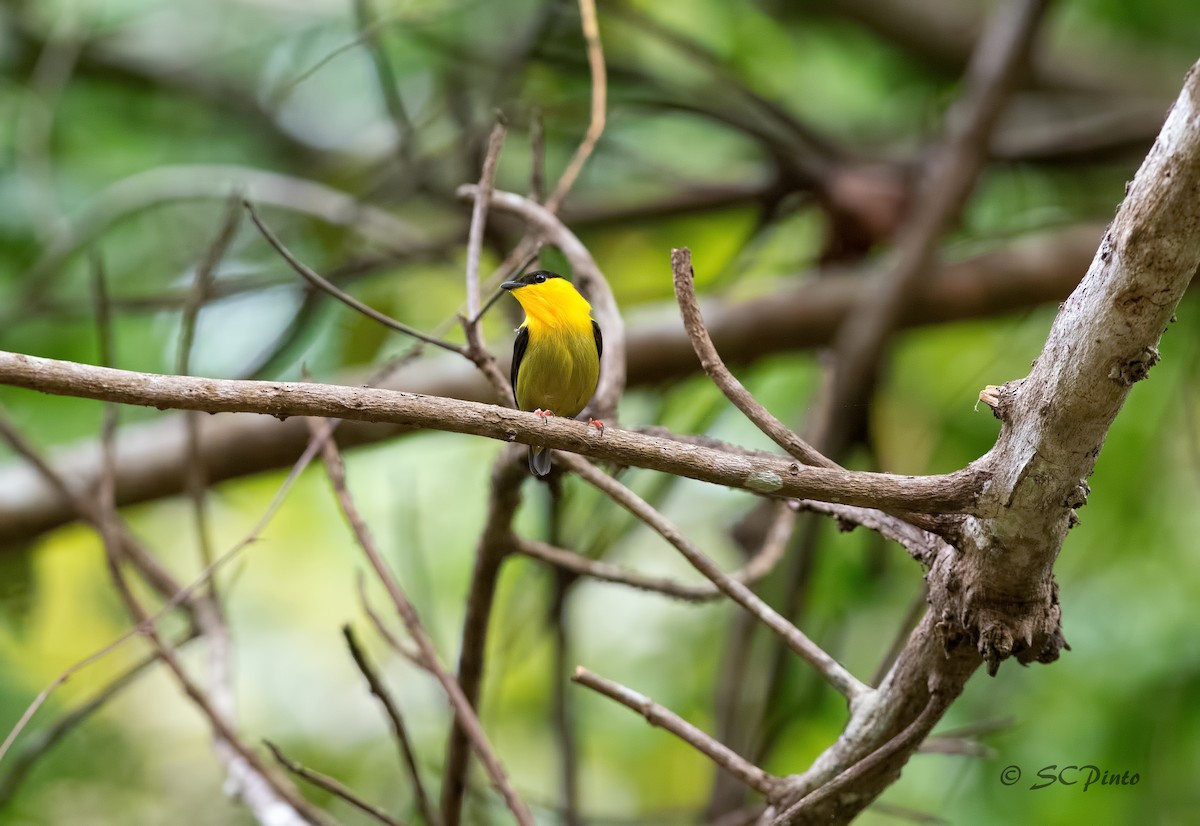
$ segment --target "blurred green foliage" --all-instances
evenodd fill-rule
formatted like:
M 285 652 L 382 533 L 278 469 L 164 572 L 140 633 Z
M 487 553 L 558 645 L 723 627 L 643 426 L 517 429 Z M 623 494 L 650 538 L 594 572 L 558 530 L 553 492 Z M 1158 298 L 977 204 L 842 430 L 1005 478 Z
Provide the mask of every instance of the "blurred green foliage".
M 423 238 L 463 234 L 465 208 L 447 193 L 478 176 L 479 147 L 498 108 L 511 124 L 497 185 L 528 191 L 531 123 L 545 118 L 547 179 L 553 184 L 585 129 L 591 92 L 573 3 L 436 0 L 376 1 L 374 29 L 390 59 L 412 133 L 389 120 L 350 2 L 276 3 L 259 0 L 60 0 L 4 3 L 0 17 L 0 347 L 95 363 L 87 248 L 103 257 L 117 306 L 118 365 L 170 373 L 178 351 L 179 303 L 225 209 L 221 198 L 193 197 L 218 164 L 274 171 L 335 186 L 410 223 Z M 1116 421 L 1091 482 L 1093 494 L 1057 565 L 1070 652 L 1051 667 L 1005 665 L 996 679 L 975 678 L 940 728 L 1012 720 L 982 738 L 991 756 L 918 755 L 862 823 L 888 823 L 908 809 L 958 824 L 1183 823 L 1200 804 L 1200 661 L 1195 594 L 1200 590 L 1200 397 L 1196 393 L 1200 307 L 1189 297 L 1162 346 L 1163 360 Z M 637 2 L 599 4 L 611 79 L 607 129 L 567 208 L 635 206 L 681 190 L 764 184 L 777 170 L 769 148 L 746 133 L 746 88 L 847 148 L 881 158 L 903 157 L 930 138 L 958 87 L 956 78 L 839 14 L 837 1 L 783 4 Z M 353 622 L 396 691 L 436 788 L 448 715 L 436 685 L 379 641 L 354 596 L 361 559 L 320 474 L 308 470 L 264 534 L 225 577 L 243 728 L 410 821 L 416 811 L 383 721 L 342 644 L 339 625 Z M 204 722 L 157 669 L 105 706 L 41 759 L 0 814 L 0 824 L 249 824 L 250 819 L 224 795 Z M 448 663 L 454 660 L 495 443 L 425 432 L 349 454 L 350 486 Z M 1053 318 L 1053 307 L 912 331 L 898 337 L 872 419 L 876 464 L 894 472 L 931 473 L 959 468 L 991 447 L 997 422 L 973 406 L 978 389 L 1024 375 Z M 691 246 L 701 289 L 714 299 L 762 295 L 794 281 L 820 257 L 827 221 L 812 200 L 793 193 L 772 213 L 744 200 L 698 213 L 578 224 L 629 319 L 670 315 L 669 248 Z M 92 531 L 71 525 L 0 558 L 0 732 L 65 667 L 101 647 L 129 627 L 108 583 L 100 544 Z M 651 696 L 705 730 L 714 730 L 713 695 L 734 613 L 729 605 L 690 606 L 604 584 L 579 582 L 570 593 L 571 660 Z M 559 762 L 551 724 L 553 646 L 546 620 L 554 579 L 542 566 L 514 559 L 503 570 L 482 715 L 517 784 L 544 822 L 556 822 Z M 572 687 L 580 747 L 581 807 L 589 822 L 692 823 L 705 805 L 714 771 L 702 757 L 624 708 Z M 899 549 L 824 525 L 801 626 L 863 678 L 872 674 L 920 586 L 920 573 Z M 1083 163 L 1009 163 L 989 170 L 947 248 L 957 258 L 1030 231 L 1109 217 L 1140 157 L 1134 151 Z M 298 281 L 247 225 L 217 272 L 218 283 L 257 285 L 204 307 L 193 366 L 198 374 L 236 376 L 271 348 L 302 305 Z M 1111 45 L 1149 55 L 1166 101 L 1200 46 L 1200 8 L 1191 0 L 1066 0 L 1056 5 L 1045 43 L 1101 65 Z M 361 300 L 425 330 L 453 318 L 462 299 L 462 244 L 410 259 L 388 261 L 346 283 Z M 270 376 L 333 378 L 349 367 L 381 364 L 411 344 L 324 300 L 275 360 Z M 697 580 L 668 546 L 595 493 L 567 480 L 562 533 L 568 546 L 649 572 Z M 786 662 L 770 727 L 769 771 L 800 772 L 841 732 L 846 709 L 800 662 Z M 771 445 L 702 378 L 628 393 L 622 424 L 659 424 L 768 450 Z M 728 530 L 753 504 L 747 495 L 631 470 L 626 477 L 726 568 L 742 560 Z M 323 271 L 381 252 L 380 240 L 302 213 L 267 207 L 262 212 L 300 257 Z M 100 413 L 94 403 L 0 389 L 0 400 L 28 435 L 47 449 L 96 435 Z M 802 424 L 820 374 L 812 354 L 783 353 L 739 370 L 742 380 L 785 422 Z M 130 522 L 183 578 L 199 570 L 188 502 L 173 499 L 128 509 Z M 284 475 L 276 472 L 217 486 L 209 500 L 218 549 L 234 545 L 259 518 Z M 94 664 L 57 690 L 21 742 L 90 696 L 147 651 L 138 641 Z M 1137 786 L 1027 788 L 1040 767 L 1083 763 L 1141 775 Z M 113 194 L 119 184 L 171 165 L 186 166 L 190 183 L 129 210 Z M 545 489 L 527 484 L 518 529 L 544 537 L 550 504 Z M 505 811 L 475 773 L 470 822 L 505 823 Z M 501 305 L 484 327 L 495 348 L 508 348 L 513 308 Z M 484 272 L 498 264 L 517 230 L 501 221 L 485 252 Z M 47 251 L 71 238 L 78 249 L 60 265 L 38 270 Z M 305 790 L 346 824 L 366 822 L 344 804 Z M 708 51 L 707 59 L 658 35 L 658 26 Z M 1025 774 L 1012 788 L 999 781 L 1009 764 Z M 398 160 L 408 139 L 420 162 L 407 168 Z M 199 672 L 204 655 L 194 643 L 184 660 Z M 131 409 L 126 423 L 159 415 Z M 92 233 L 82 216 L 104 216 Z

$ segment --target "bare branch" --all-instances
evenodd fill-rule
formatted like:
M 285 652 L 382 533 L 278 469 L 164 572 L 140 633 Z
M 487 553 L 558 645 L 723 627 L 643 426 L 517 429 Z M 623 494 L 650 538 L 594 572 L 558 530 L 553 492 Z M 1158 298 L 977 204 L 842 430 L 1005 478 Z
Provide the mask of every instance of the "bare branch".
M 520 500 L 522 483 L 527 477 L 524 451 L 512 445 L 500 452 L 493 465 L 487 518 L 478 545 L 466 602 L 466 608 L 461 638 L 457 678 L 464 696 L 472 707 L 478 707 L 482 691 L 486 651 L 496 590 L 502 564 L 515 545 L 512 522 Z M 441 802 L 442 819 L 445 826 L 457 826 L 461 818 L 463 798 L 467 787 L 468 737 L 464 728 L 453 725 L 447 743 Z
M 765 795 L 772 795 L 780 781 L 743 758 L 721 743 L 669 710 L 646 697 L 624 686 L 594 674 L 581 667 L 576 667 L 572 680 L 616 701 L 641 714 L 651 725 L 665 729 L 693 747 L 749 787 Z
M 422 656 L 422 663 L 441 685 L 454 711 L 458 723 L 466 733 L 493 781 L 520 826 L 533 826 L 532 815 L 517 794 L 492 748 L 479 719 L 459 684 L 442 666 L 432 641 L 427 635 L 415 609 L 388 568 L 347 489 L 343 463 L 335 442 L 326 436 L 323 447 L 323 459 L 340 506 L 360 546 L 388 594 Z M 314 421 L 310 424 L 316 432 L 329 429 L 329 423 Z
M 379 701 L 387 716 L 395 738 L 400 748 L 401 756 L 413 787 L 413 791 L 418 807 L 427 826 L 438 826 L 438 819 L 421 778 L 414 749 L 400 711 L 387 688 L 359 644 L 350 625 L 345 625 L 342 630 L 351 655 L 368 684 L 370 691 Z
M 481 306 L 479 270 L 484 234 L 496 169 L 506 130 L 503 119 L 499 116 L 490 134 L 469 228 L 466 261 L 466 315 L 460 318 L 467 343 L 466 354 L 482 371 L 492 386 L 497 400 L 506 406 L 517 407 L 509 379 L 498 367 L 495 358 L 485 345 L 479 319 L 498 297 L 500 293 L 485 307 Z
M 400 822 L 394 819 L 381 809 L 357 796 L 343 785 L 329 776 L 313 771 L 290 759 L 271 741 L 263 740 L 264 745 L 268 748 L 275 760 L 290 773 L 331 794 L 386 826 L 403 826 Z
M 243 202 L 253 222 L 267 241 L 294 270 L 313 286 L 324 291 L 358 312 L 394 331 L 403 333 L 424 342 L 454 353 L 466 355 L 462 347 L 426 334 L 367 305 L 340 289 L 297 259 L 291 251 L 275 236 L 258 215 L 253 205 L 248 199 Z
M 777 497 L 826 500 L 873 507 L 889 512 L 970 512 L 983 479 L 975 465 L 948 475 L 919 477 L 801 466 L 793 460 L 749 457 L 607 427 L 603 432 L 582 422 L 556 417 L 548 418 L 496 406 L 377 389 L 288 382 L 256 382 L 145 374 L 0 351 L 0 383 L 51 393 L 148 406 L 223 412 L 256 412 L 278 417 L 307 416 L 390 423 L 477 435 L 500 440 L 542 445 L 624 465 L 648 468 Z
M 861 698 L 871 693 L 871 689 L 859 681 L 839 663 L 744 585 L 730 578 L 709 558 L 691 544 L 674 525 L 629 489 L 588 462 L 575 456 L 559 455 L 560 462 L 599 489 L 662 536 L 683 555 L 688 562 L 732 599 L 788 643 L 790 648 L 819 672 L 825 680 L 849 700 L 852 707 Z
M 986 461 L 1005 471 L 988 482 L 982 516 L 965 518 L 954 536 L 955 548 L 938 553 L 927 577 L 930 607 L 878 689 L 870 708 L 855 710 L 845 732 L 804 774 L 786 781 L 796 798 L 812 792 L 890 742 L 892 746 L 870 771 L 857 773 L 852 788 L 837 789 L 805 804 L 808 819 L 846 823 L 885 789 L 941 713 L 928 713 L 955 698 L 984 661 L 992 672 L 1008 657 L 1023 663 L 1054 661 L 1064 646 L 1060 604 L 1053 568 L 1077 507 L 1086 501 L 1086 484 L 1108 430 L 1131 389 L 1157 359 L 1157 345 L 1200 260 L 1200 64 L 1194 65 L 1155 145 L 1139 171 L 1082 284 L 1062 306 L 1044 348 L 1027 378 L 1010 384 L 997 397 L 1002 432 Z M 895 731 L 915 731 L 914 738 L 894 738 Z M 936 692 L 941 702 L 927 702 Z
M 587 160 L 590 156 L 605 127 L 607 82 L 604 56 L 600 38 L 595 4 L 594 0 L 578 0 L 582 28 L 586 43 L 588 61 L 592 84 L 591 99 L 591 116 L 585 136 L 546 202 L 546 207 L 550 213 L 556 212 L 568 194 Z
M 808 465 L 826 467 L 837 467 L 836 463 L 824 456 L 762 406 L 725 366 L 714 346 L 703 321 L 697 301 L 690 249 L 672 249 L 671 260 L 675 292 L 685 326 L 697 356 L 706 373 L 736 407 L 765 434 L 791 455 Z
M 663 577 L 650 576 L 599 560 L 594 559 L 532 539 L 516 536 L 514 551 L 540 560 L 575 575 L 626 586 L 691 602 L 707 602 L 723 596 L 723 592 L 713 584 L 691 585 Z M 751 585 L 769 574 L 782 557 L 792 524 L 789 512 L 784 512 L 759 551 L 746 565 L 728 575 L 731 580 L 747 585 Z
M 506 130 L 503 120 L 498 118 L 490 134 L 480 179 L 477 187 L 468 234 L 466 261 L 466 316 L 470 325 L 476 326 L 481 312 L 479 268 L 488 209 L 493 189 L 496 167 L 505 137 Z

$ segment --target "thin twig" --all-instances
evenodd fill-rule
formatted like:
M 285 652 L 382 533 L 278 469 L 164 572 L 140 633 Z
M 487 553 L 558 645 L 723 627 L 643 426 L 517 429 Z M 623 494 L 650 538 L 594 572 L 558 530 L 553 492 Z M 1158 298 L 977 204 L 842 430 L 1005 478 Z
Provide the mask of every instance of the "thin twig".
M 393 818 L 381 809 L 359 797 L 333 778 L 305 767 L 289 758 L 271 741 L 264 738 L 263 742 L 279 765 L 289 772 L 311 784 L 333 795 L 386 826 L 404 826 L 399 821 Z
M 472 211 L 466 256 L 466 315 L 460 319 L 467 343 L 466 354 L 481 370 L 491 385 L 498 401 L 506 406 L 516 407 L 514 393 L 509 379 L 498 367 L 495 357 L 486 347 L 480 322 L 484 309 L 481 305 L 481 292 L 479 280 L 479 269 L 488 211 L 499 157 L 505 138 L 506 128 L 502 117 L 498 117 L 490 134 Z M 487 303 L 489 308 L 498 295 Z
M 423 664 L 441 685 L 454 711 L 458 723 L 465 731 L 495 785 L 521 826 L 534 826 L 532 815 L 517 794 L 493 750 L 477 715 L 457 682 L 442 666 L 432 641 L 427 635 L 416 611 L 385 563 L 345 484 L 345 475 L 340 453 L 333 438 L 325 437 L 322 453 L 326 469 L 340 506 L 360 546 L 383 585 L 421 654 Z M 315 434 L 330 429 L 327 422 L 314 420 L 309 422 Z
M 220 228 L 196 268 L 193 286 L 182 311 L 175 372 L 184 376 L 191 373 L 191 360 L 197 322 L 202 308 L 209 298 L 216 269 L 236 234 L 241 213 L 239 196 L 232 195 L 227 204 Z M 186 487 L 193 506 L 193 515 L 202 564 L 205 568 L 212 563 L 214 552 L 206 500 L 207 480 L 202 456 L 200 432 L 200 413 L 186 413 L 187 469 Z M 216 579 L 210 581 L 209 592 L 216 598 Z
M 399 746 L 402 760 L 409 775 L 418 807 L 427 826 L 437 826 L 439 821 L 422 781 L 414 749 L 401 713 L 387 688 L 359 644 L 351 626 L 346 624 L 342 630 L 350 653 L 360 671 L 366 680 L 372 694 L 378 699 L 388 718 L 394 736 Z
M 364 315 L 392 330 L 408 335 L 421 341 L 461 355 L 465 355 L 465 349 L 457 345 L 426 334 L 367 305 L 345 292 L 304 264 L 279 240 L 260 218 L 250 201 L 244 199 L 243 204 L 249 213 L 252 221 L 266 240 L 293 269 L 307 281 Z
M 373 607 L 366 592 L 365 576 L 361 570 L 356 572 L 356 590 L 361 608 L 376 631 L 392 650 L 418 667 L 423 668 L 420 652 L 410 644 L 403 642 L 393 634 Z
M 498 118 L 490 133 L 480 179 L 477 187 L 468 234 L 466 258 L 466 315 L 469 324 L 477 324 L 481 308 L 479 269 L 488 210 L 499 157 L 505 139 L 506 129 L 503 118 Z
M 788 453 L 809 466 L 836 467 L 836 463 L 826 457 L 780 421 L 761 404 L 753 396 L 727 368 L 717 352 L 702 318 L 696 295 L 690 249 L 686 248 L 672 249 L 671 260 L 675 293 L 689 338 L 705 372 L 733 404 L 760 430 Z
M 587 56 L 591 78 L 591 108 L 589 124 L 585 136 L 546 202 L 547 209 L 552 213 L 556 212 L 574 184 L 605 128 L 606 114 L 607 85 L 604 55 L 600 37 L 595 4 L 594 0 L 578 0 L 582 28 L 586 44 Z
M 765 795 L 770 795 L 776 790 L 780 781 L 674 713 L 639 693 L 617 683 L 594 674 L 581 667 L 576 667 L 572 680 L 616 701 L 641 714 L 650 724 L 668 731 L 687 743 L 751 788 Z
M 522 484 L 527 475 L 523 449 L 510 446 L 501 452 L 493 464 L 487 517 L 478 545 L 467 598 L 459 651 L 457 679 L 464 696 L 473 707 L 478 707 L 482 692 L 483 674 L 496 590 L 502 565 L 513 547 L 512 521 L 520 501 Z M 458 826 L 461 818 L 463 799 L 467 786 L 468 740 L 466 730 L 453 724 L 448 738 L 442 785 L 441 809 L 444 826 Z
M 582 458 L 567 454 L 560 454 L 559 459 L 565 466 L 602 491 L 657 532 L 682 554 L 688 562 L 726 594 L 786 641 L 789 647 L 817 670 L 827 682 L 845 696 L 853 704 L 873 690 L 862 683 L 833 658 L 743 584 L 730 578 L 708 557 L 691 544 L 673 524 L 629 489 Z

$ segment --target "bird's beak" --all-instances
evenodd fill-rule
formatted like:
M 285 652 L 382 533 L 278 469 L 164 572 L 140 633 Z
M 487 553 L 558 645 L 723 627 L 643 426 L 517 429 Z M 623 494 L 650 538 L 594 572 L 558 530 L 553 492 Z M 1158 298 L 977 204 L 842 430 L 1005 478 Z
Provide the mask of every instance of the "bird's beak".
M 518 281 L 505 281 L 500 284 L 500 289 L 507 291 L 511 291 L 519 288 L 525 286 L 524 284 Z

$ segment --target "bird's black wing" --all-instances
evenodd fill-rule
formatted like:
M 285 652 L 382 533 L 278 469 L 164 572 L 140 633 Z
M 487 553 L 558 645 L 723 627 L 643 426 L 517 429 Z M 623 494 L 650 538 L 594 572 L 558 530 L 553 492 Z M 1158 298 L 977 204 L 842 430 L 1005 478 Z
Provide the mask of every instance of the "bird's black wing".
M 518 372 L 529 342 L 529 332 L 528 327 L 523 325 L 518 329 L 514 344 L 514 349 L 510 374 L 510 379 L 515 399 L 516 393 Z M 599 335 L 597 327 L 597 336 Z
M 592 324 L 597 353 L 598 358 L 602 356 L 603 346 L 601 330 L 597 322 L 593 319 Z M 515 371 L 514 373 L 514 382 L 515 380 Z

